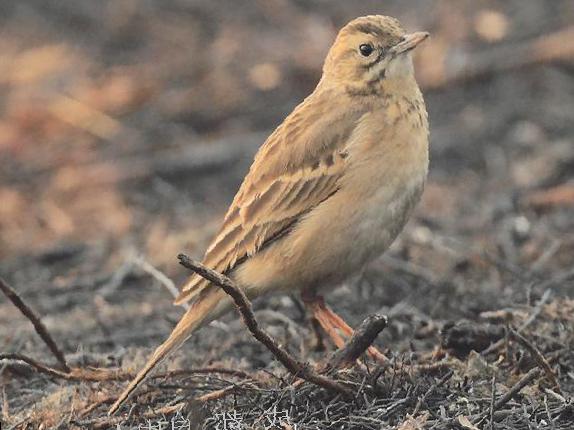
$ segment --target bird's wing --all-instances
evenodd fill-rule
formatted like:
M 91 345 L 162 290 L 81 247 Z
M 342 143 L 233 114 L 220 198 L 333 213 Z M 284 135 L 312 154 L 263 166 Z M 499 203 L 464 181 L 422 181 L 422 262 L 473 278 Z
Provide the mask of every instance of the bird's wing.
M 300 217 L 335 193 L 338 189 L 347 156 L 345 145 L 356 123 L 356 116 L 336 118 L 332 112 L 324 111 L 330 106 L 320 106 L 308 99 L 293 111 L 260 148 L 250 169 L 226 214 L 222 227 L 205 254 L 203 263 L 214 270 L 226 273 L 273 241 L 287 233 Z M 176 300 L 177 304 L 189 301 L 210 283 L 196 275 L 192 275 L 183 287 L 180 295 Z

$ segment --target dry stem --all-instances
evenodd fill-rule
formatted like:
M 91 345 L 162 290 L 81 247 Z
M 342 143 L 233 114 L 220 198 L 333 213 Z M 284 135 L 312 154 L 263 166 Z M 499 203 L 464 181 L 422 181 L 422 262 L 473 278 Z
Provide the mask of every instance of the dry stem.
M 35 330 L 53 354 L 64 371 L 69 372 L 71 371 L 65 359 L 64 355 L 57 345 L 45 326 L 34 312 L 21 298 L 17 293 L 5 280 L 0 277 L 0 289 L 11 302 L 21 311 L 23 315 L 27 317 L 33 325 Z
M 282 363 L 292 374 L 329 390 L 334 391 L 349 397 L 353 396 L 352 390 L 328 377 L 319 374 L 312 370 L 308 364 L 299 361 L 292 356 L 285 350 L 279 347 L 273 339 L 267 332 L 260 328 L 252 310 L 251 303 L 243 291 L 229 278 L 219 273 L 208 268 L 202 264 L 189 258 L 184 254 L 179 255 L 180 264 L 221 288 L 232 298 L 245 324 L 254 337 L 271 351 L 278 361 Z

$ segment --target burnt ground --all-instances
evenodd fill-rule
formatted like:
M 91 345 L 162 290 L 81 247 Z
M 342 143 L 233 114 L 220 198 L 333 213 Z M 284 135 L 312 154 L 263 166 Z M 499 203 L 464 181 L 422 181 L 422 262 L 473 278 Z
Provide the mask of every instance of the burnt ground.
M 172 419 L 177 411 L 191 420 L 193 428 L 222 428 L 221 413 L 243 417 L 243 428 L 264 429 L 273 409 L 290 415 L 284 429 L 488 428 L 493 429 L 570 429 L 574 427 L 574 270 L 574 67 L 572 2 L 468 1 L 311 2 L 276 0 L 265 2 L 154 1 L 132 0 L 91 2 L 22 0 L 0 3 L 0 274 L 40 316 L 72 367 L 119 369 L 114 380 L 90 381 L 45 375 L 20 362 L 6 360 L 0 365 L 2 428 L 133 428 Z M 172 357 L 117 417 L 107 418 L 106 410 L 136 369 L 171 330 L 183 310 L 171 305 L 172 295 L 149 270 L 149 264 L 178 283 L 187 276 L 175 257 L 181 251 L 200 257 L 248 167 L 255 150 L 274 127 L 316 85 L 324 56 L 338 28 L 350 19 L 370 12 L 397 16 L 409 30 L 428 29 L 434 36 L 416 55 L 417 74 L 426 97 L 431 125 L 431 172 L 426 192 L 412 220 L 389 252 L 358 277 L 330 293 L 326 300 L 355 327 L 370 313 L 386 313 L 390 323 L 375 342 L 392 359 L 387 367 L 372 363 L 335 375 L 357 390 L 353 402 L 307 383 L 293 389 L 292 379 L 264 347 L 251 337 L 234 313 L 204 329 Z M 274 296 L 255 302 L 257 320 L 292 354 L 317 365 L 330 353 L 315 351 L 313 333 L 296 297 Z M 3 295 L 0 301 L 0 354 L 21 354 L 51 366 L 58 365 L 29 322 Z M 205 367 L 241 370 L 237 373 L 192 372 Z M 200 397 L 221 389 L 227 394 L 210 400 Z M 519 329 L 522 340 L 510 334 Z

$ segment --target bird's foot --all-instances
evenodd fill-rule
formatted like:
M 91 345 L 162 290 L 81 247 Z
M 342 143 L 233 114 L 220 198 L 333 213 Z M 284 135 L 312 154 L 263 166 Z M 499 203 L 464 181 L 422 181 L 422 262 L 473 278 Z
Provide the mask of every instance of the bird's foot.
M 303 296 L 303 301 L 311 313 L 314 319 L 330 338 L 337 348 L 341 348 L 345 345 L 346 339 L 344 338 L 349 338 L 354 334 L 354 330 L 338 315 L 327 305 L 322 296 Z M 377 347 L 371 346 L 367 350 L 368 355 L 377 362 L 382 363 L 388 363 L 388 359 Z

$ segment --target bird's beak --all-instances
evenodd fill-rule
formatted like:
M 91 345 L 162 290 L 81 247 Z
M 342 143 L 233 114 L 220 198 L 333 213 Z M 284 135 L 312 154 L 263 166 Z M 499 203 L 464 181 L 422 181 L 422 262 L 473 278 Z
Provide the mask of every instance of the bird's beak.
M 413 49 L 429 37 L 430 34 L 427 32 L 416 32 L 403 36 L 403 40 L 392 48 L 392 50 L 396 55 L 407 52 Z

